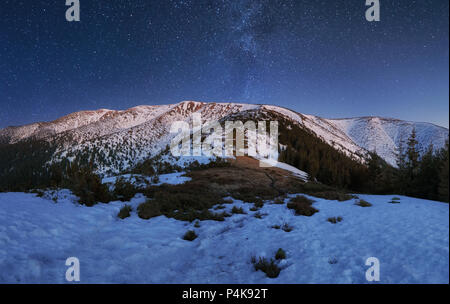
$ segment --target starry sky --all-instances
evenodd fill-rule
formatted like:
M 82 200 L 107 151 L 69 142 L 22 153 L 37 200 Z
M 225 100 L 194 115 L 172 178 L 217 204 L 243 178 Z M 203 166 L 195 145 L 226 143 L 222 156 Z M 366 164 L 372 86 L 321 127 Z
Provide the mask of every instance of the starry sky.
M 168 104 L 188 100 L 276 104 L 304 113 L 330 118 L 365 116 L 380 116 L 428 122 L 449 127 L 449 0 L 381 0 L 381 22 L 368 22 L 365 18 L 365 0 L 132 0 L 81 0 L 81 22 L 67 22 L 65 18 L 65 0 L 1 0 L 0 8 L 0 127 L 52 120 L 71 112 L 103 108 L 125 109 L 138 105 Z

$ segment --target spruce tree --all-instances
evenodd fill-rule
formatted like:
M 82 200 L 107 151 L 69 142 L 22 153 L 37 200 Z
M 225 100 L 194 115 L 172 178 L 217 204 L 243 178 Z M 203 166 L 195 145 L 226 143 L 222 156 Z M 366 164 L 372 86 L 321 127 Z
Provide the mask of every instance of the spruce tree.
M 411 173 L 415 173 L 417 171 L 418 167 L 419 160 L 419 156 L 418 147 L 417 149 L 418 142 L 416 138 L 416 131 L 414 127 L 408 140 L 407 145 L 407 153 L 406 151 L 407 157 L 407 166 Z
M 440 173 L 440 166 L 441 162 L 438 155 L 435 153 L 432 145 L 430 145 L 426 153 L 423 155 L 418 163 L 418 170 L 411 190 L 411 194 L 418 197 L 432 199 L 438 199 L 438 189 L 439 181 L 438 177 Z
M 396 170 L 394 177 L 394 184 L 398 194 L 406 194 L 406 186 L 407 174 L 406 157 L 406 153 L 402 142 L 401 140 L 398 149 L 397 160 L 397 164 L 398 170 Z
M 406 156 L 404 160 L 405 162 L 405 168 L 402 169 L 401 178 L 404 180 L 400 181 L 403 183 L 402 187 L 404 190 L 405 194 L 410 195 L 415 195 L 415 189 L 416 177 L 418 172 L 419 162 L 418 142 L 416 138 L 416 132 L 414 127 L 412 132 L 407 142 Z

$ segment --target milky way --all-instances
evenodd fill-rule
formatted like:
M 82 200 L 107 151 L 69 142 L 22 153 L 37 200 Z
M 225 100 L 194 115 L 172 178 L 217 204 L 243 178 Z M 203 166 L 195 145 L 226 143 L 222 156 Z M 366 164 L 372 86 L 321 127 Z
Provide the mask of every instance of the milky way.
M 367 22 L 365 18 L 365 0 L 309 1 L 291 0 L 183 0 L 135 0 L 131 1 L 81 0 L 81 22 L 66 22 L 65 17 L 65 0 L 33 1 L 3 0 L 0 5 L 0 127 L 52 119 L 77 110 L 104 108 L 123 109 L 142 104 L 165 104 L 188 100 L 263 103 L 285 106 L 301 112 L 330 117 L 376 115 L 434 122 L 448 127 L 448 41 L 448 0 L 423 1 L 381 0 L 381 22 Z

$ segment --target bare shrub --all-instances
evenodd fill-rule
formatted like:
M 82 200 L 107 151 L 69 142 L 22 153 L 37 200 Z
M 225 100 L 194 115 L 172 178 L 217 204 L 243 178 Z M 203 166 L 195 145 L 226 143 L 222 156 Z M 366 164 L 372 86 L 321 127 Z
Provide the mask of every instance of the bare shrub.
M 298 196 L 296 197 L 291 199 L 289 203 L 287 204 L 287 208 L 295 210 L 295 215 L 311 216 L 317 212 L 319 212 L 320 211 L 312 207 L 313 202 L 315 202 L 309 199 L 304 196 Z
M 372 204 L 362 199 L 359 200 L 359 201 L 354 204 L 361 207 L 371 207 L 372 205 Z
M 125 205 L 125 206 L 121 208 L 118 214 L 118 216 L 119 218 L 124 219 L 131 216 L 130 211 L 131 213 L 132 209 L 131 206 L 127 205 Z

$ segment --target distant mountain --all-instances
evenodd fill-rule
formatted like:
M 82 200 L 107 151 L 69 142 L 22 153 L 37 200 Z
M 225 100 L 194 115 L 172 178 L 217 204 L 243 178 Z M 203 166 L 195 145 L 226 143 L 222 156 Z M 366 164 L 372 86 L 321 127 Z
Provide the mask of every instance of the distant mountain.
M 396 119 L 375 117 L 359 117 L 361 118 L 338 119 L 328 119 L 327 121 L 334 125 L 351 138 L 354 143 L 368 151 L 375 152 L 389 163 L 395 166 L 398 153 L 400 147 L 406 148 L 406 142 L 414 129 L 415 129 L 418 142 L 419 151 L 423 154 L 430 145 L 438 149 L 442 148 L 449 137 L 449 130 L 445 128 L 429 123 L 404 121 Z
M 449 135 L 448 129 L 428 123 L 419 123 L 375 117 L 366 117 L 346 119 L 328 119 L 299 113 L 277 106 L 228 103 L 210 103 L 185 101 L 177 104 L 156 106 L 140 106 L 122 111 L 107 110 L 85 111 L 70 114 L 51 122 L 42 122 L 16 127 L 10 127 L 0 130 L 0 143 L 11 144 L 22 142 L 28 139 L 39 139 L 47 141 L 57 148 L 51 159 L 57 161 L 65 159 L 86 158 L 96 163 L 100 173 L 117 173 L 163 151 L 170 142 L 174 135 L 169 133 L 171 124 L 180 120 L 190 122 L 192 113 L 200 113 L 204 121 L 209 120 L 231 120 L 238 115 L 241 120 L 269 117 L 273 119 L 281 118 L 308 131 L 334 148 L 362 163 L 370 151 L 374 151 L 389 163 L 395 165 L 396 157 L 400 145 L 405 143 L 414 127 L 416 129 L 419 146 L 422 152 L 431 144 L 436 148 L 442 148 Z

